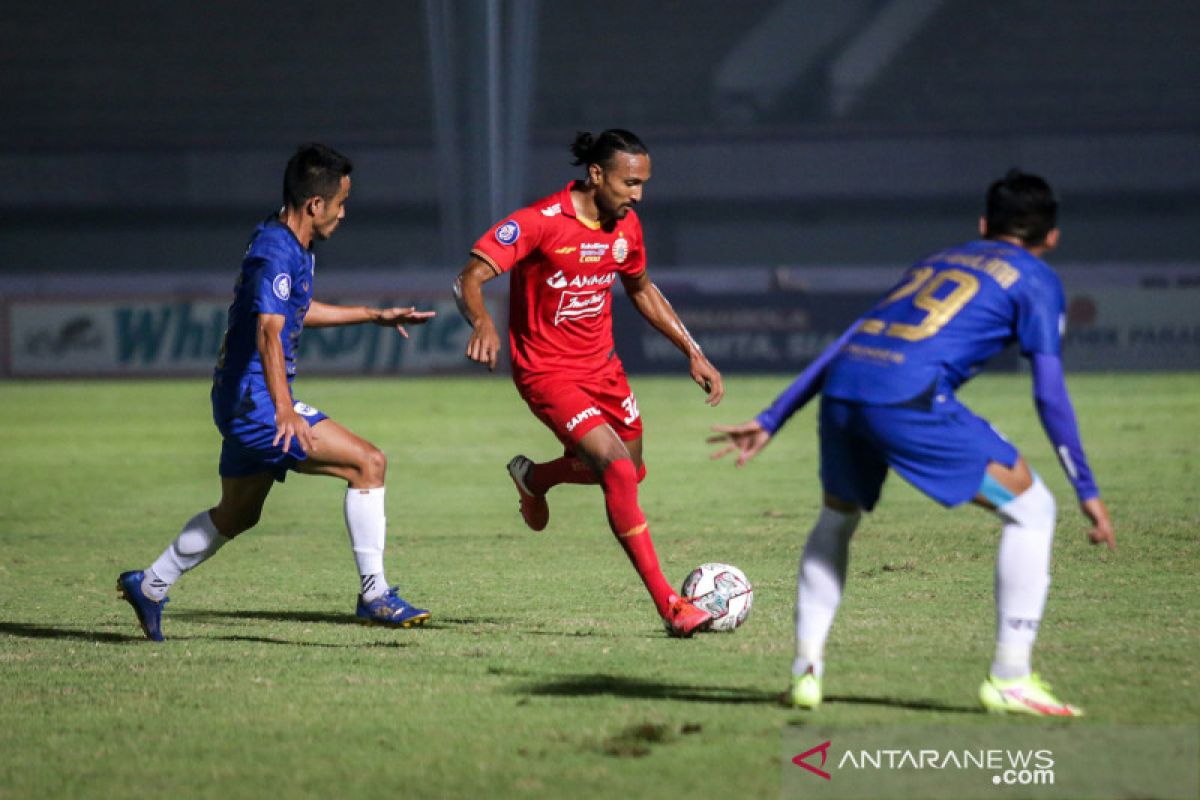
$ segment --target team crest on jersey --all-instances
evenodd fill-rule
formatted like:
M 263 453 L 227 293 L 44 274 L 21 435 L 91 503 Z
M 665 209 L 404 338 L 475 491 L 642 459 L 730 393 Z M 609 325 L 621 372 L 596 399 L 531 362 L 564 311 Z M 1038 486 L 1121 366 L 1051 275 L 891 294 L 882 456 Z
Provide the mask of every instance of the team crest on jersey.
M 296 413 L 306 417 L 314 416 L 320 413 L 316 408 L 299 401 L 295 401 L 294 404 L 293 409 Z
M 623 264 L 628 256 L 629 252 L 629 247 L 628 242 L 622 235 L 613 243 L 612 250 L 612 254 L 615 261 L 619 264 Z
M 285 274 L 280 274 L 275 277 L 272 282 L 272 291 L 279 300 L 286 301 L 290 298 L 291 284 L 291 280 L 289 275 Z
M 495 234 L 497 241 L 504 245 L 512 245 L 517 241 L 520 235 L 520 227 L 516 220 L 511 219 L 497 227 Z

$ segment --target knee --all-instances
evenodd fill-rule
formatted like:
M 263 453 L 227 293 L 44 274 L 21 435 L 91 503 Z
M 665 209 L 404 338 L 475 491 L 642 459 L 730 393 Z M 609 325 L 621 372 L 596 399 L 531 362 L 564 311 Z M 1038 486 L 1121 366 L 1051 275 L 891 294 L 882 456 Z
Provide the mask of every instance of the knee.
M 598 480 L 602 481 L 613 465 L 622 461 L 627 465 L 632 473 L 637 473 L 631 455 L 622 444 L 615 442 L 611 445 L 597 451 L 585 452 L 580 452 L 579 457 L 592 471 Z M 635 476 L 634 481 L 638 481 Z
M 383 485 L 386 477 L 387 463 L 386 455 L 380 449 L 369 445 L 362 455 L 358 467 L 363 481 L 374 487 Z
M 638 461 L 636 468 L 636 479 L 638 483 L 641 483 L 645 478 L 647 474 L 647 469 L 645 463 Z
M 627 457 L 609 460 L 602 470 L 601 477 L 601 483 L 606 489 L 620 487 L 636 487 L 639 481 L 639 475 L 631 460 Z
M 826 504 L 822 507 L 816 524 L 809 539 L 816 538 L 831 537 L 837 540 L 848 542 L 856 530 L 861 519 L 862 513 L 861 509 L 855 505 L 848 503 L 841 507 L 830 505 L 827 498 Z
M 1057 510 L 1055 498 L 1040 478 L 1035 475 L 1031 486 L 1023 492 L 999 508 L 996 512 L 1007 521 L 1026 527 L 1051 530 L 1055 527 Z

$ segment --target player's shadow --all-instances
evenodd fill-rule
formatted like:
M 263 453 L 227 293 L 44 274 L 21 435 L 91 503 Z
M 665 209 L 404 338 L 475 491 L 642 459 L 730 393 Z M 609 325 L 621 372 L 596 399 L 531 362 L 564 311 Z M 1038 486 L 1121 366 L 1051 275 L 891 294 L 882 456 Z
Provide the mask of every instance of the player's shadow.
M 0 634 L 21 638 L 36 639 L 60 639 L 106 643 L 121 643 L 139 641 L 144 641 L 145 637 L 139 634 L 130 634 L 74 628 L 55 627 L 19 622 L 0 622 Z
M 671 683 L 621 676 L 602 674 L 590 674 L 562 677 L 547 681 L 528 684 L 515 691 L 533 696 L 557 696 L 564 697 L 609 696 L 643 699 L 652 699 L 725 704 L 768 704 L 777 702 L 778 694 L 766 691 L 736 687 L 702 686 Z
M 203 609 L 183 609 L 171 614 L 178 618 L 201 622 L 219 622 L 223 620 L 258 620 L 274 622 L 288 622 L 345 625 L 360 625 L 360 621 L 353 613 L 314 611 L 223 610 Z M 475 617 L 443 617 L 435 614 L 429 621 L 422 625 L 408 629 L 414 631 L 426 628 L 433 629 L 452 626 L 492 625 L 503 624 L 504 620 L 497 618 Z
M 275 622 L 289 622 L 331 624 L 356 624 L 356 619 L 352 614 L 314 611 L 294 611 L 240 610 L 182 609 L 172 613 L 172 617 L 200 622 L 218 622 L 222 620 L 257 620 Z
M 757 704 L 785 706 L 784 697 L 780 692 L 746 688 L 679 684 L 628 677 L 602 674 L 590 674 L 556 678 L 552 680 L 527 684 L 515 691 L 533 696 L 558 696 L 562 697 L 605 696 L 728 704 Z M 833 704 L 874 705 L 910 710 L 946 713 L 975 714 L 982 713 L 977 707 L 945 704 L 936 701 L 919 699 L 911 700 L 889 697 L 858 697 L 846 695 L 834 695 L 825 697 L 825 702 Z
M 870 697 L 846 695 L 829 695 L 824 697 L 823 703 L 882 706 L 919 711 L 930 711 L 942 713 L 975 714 L 985 713 L 979 706 L 962 705 L 950 705 L 931 700 L 916 699 L 912 700 L 890 697 Z
M 0 622 L 0 635 L 31 639 L 58 639 L 113 644 L 144 643 L 148 640 L 142 635 L 73 628 L 55 627 L 17 622 Z M 216 641 L 248 642 L 299 647 L 332 648 L 344 648 L 361 647 L 361 644 L 296 641 L 269 637 L 246 635 L 194 636 L 173 636 L 168 637 L 172 641 Z M 406 647 L 409 643 L 399 642 L 382 642 L 367 646 L 385 647 Z

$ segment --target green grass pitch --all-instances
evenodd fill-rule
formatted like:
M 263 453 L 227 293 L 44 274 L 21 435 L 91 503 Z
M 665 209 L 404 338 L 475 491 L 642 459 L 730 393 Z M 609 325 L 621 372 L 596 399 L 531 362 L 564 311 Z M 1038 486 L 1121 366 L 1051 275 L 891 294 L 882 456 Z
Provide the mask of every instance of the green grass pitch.
M 0 797 L 105 797 L 151 793 L 188 797 L 690 797 L 722 787 L 749 798 L 779 795 L 782 729 L 815 718 L 775 703 L 790 671 L 795 566 L 818 503 L 814 412 L 806 408 L 759 458 L 743 470 L 708 460 L 707 427 L 747 419 L 788 382 L 786 377 L 730 378 L 727 399 L 714 411 L 685 379 L 633 378 L 645 421 L 648 476 L 640 493 L 666 574 L 673 584 L 703 561 L 725 561 L 742 567 L 757 587 L 754 611 L 741 631 L 675 642 L 664 635 L 642 586 L 606 527 L 596 487 L 562 487 L 551 493 L 551 527 L 539 535 L 524 529 L 504 463 L 519 451 L 541 460 L 557 453 L 555 441 L 527 411 L 506 379 L 299 379 L 297 394 L 379 445 L 389 454 L 387 576 L 435 614 L 428 628 L 393 632 L 352 623 L 356 579 L 342 521 L 342 486 L 333 480 L 293 475 L 269 497 L 261 524 L 175 586 L 164 621 L 165 644 L 146 643 L 113 586 L 118 571 L 145 567 L 175 535 L 184 520 L 216 499 L 216 440 L 204 381 L 0 383 Z M 1113 556 L 1086 544 L 1083 521 L 1032 411 L 1027 376 L 983 376 L 962 397 L 1018 445 L 1060 500 L 1051 593 L 1034 664 L 1065 698 L 1089 710 L 1077 724 L 1196 722 L 1199 718 L 1200 375 L 1074 375 L 1070 381 L 1090 457 L 1117 527 L 1119 550 Z M 1027 724 L 977 714 L 974 694 L 991 658 L 996 521 L 976 508 L 945 512 L 892 476 L 880 507 L 855 534 L 846 598 L 829 643 L 823 722 L 851 725 Z

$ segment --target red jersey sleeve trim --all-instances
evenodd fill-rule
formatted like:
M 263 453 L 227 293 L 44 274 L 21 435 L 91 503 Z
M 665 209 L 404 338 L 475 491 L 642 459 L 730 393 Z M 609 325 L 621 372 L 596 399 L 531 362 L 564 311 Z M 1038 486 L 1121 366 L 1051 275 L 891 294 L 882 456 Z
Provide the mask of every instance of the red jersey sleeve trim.
M 489 266 L 497 276 L 503 273 L 503 271 L 495 262 L 492 258 L 482 251 L 476 248 L 471 250 L 471 255 L 479 259 Z

